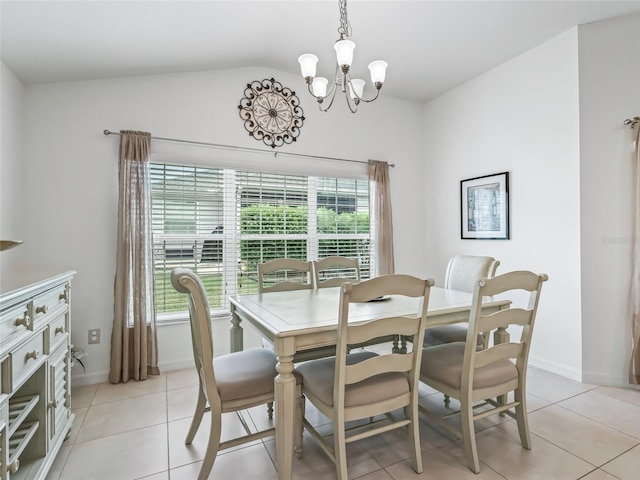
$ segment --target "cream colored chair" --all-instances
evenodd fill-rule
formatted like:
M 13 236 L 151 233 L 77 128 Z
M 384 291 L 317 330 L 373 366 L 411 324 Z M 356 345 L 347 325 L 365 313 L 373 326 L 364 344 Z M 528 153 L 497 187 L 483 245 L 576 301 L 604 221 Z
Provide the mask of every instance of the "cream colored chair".
M 358 282 L 361 280 L 360 267 L 357 259 L 340 256 L 330 256 L 313 262 L 313 272 L 315 288 L 321 288 L 336 287 L 345 282 Z
M 313 289 L 313 266 L 311 260 L 310 262 L 286 258 L 279 258 L 263 263 L 258 263 L 258 271 L 259 293 Z M 335 347 L 321 347 L 304 351 L 296 354 L 295 361 L 298 362 L 306 360 L 320 358 L 335 355 Z M 269 340 L 263 337 L 262 342 L 263 347 L 269 348 L 273 349 L 273 343 Z M 270 409 L 270 418 L 272 413 Z
M 259 288 L 260 293 L 270 292 L 300 290 L 305 289 L 313 289 L 312 274 L 312 262 L 288 258 L 279 258 L 266 262 L 257 264 Z
M 355 284 L 345 283 L 341 288 L 337 341 L 335 357 L 310 361 L 297 366 L 296 371 L 302 377 L 303 395 L 317 407 L 322 413 L 333 421 L 333 444 L 328 443 L 312 425 L 304 418 L 304 425 L 312 436 L 319 441 L 322 448 L 335 463 L 339 480 L 347 480 L 346 447 L 348 443 L 400 427 L 409 434 L 411 456 L 414 470 L 419 473 L 423 471 L 420 447 L 418 408 L 418 382 L 421 352 L 421 347 L 404 354 L 378 354 L 366 351 L 348 355 L 349 346 L 361 344 L 371 340 L 395 334 L 414 337 L 414 345 L 422 345 L 430 291 L 434 280 L 423 280 L 407 275 L 386 275 Z M 360 323 L 349 323 L 351 309 L 357 309 L 354 304 L 368 301 L 383 295 L 418 297 L 423 301 L 417 303 L 419 311 L 416 316 L 389 317 Z M 347 423 L 355 420 L 370 419 L 380 415 L 384 416 L 352 429 L 347 429 Z M 401 408 L 403 413 L 397 419 L 388 413 Z M 297 451 L 298 456 L 302 457 L 302 451 Z M 301 429 L 298 438 L 302 435 Z
M 526 380 L 527 364 L 533 329 L 542 285 L 548 278 L 546 274 L 539 275 L 525 271 L 515 271 L 491 278 L 477 281 L 469 320 L 468 333 L 465 342 L 454 342 L 425 348 L 423 352 L 420 379 L 424 383 L 460 401 L 460 431 L 445 420 L 453 414 L 440 418 L 421 405 L 420 410 L 429 418 L 447 430 L 462 438 L 469 466 L 473 472 L 479 473 L 480 469 L 475 439 L 474 421 L 492 414 L 503 412 L 516 419 L 523 448 L 530 449 L 531 445 L 527 418 L 526 395 Z M 530 294 L 527 308 L 510 308 L 486 315 L 481 314 L 482 297 L 507 293 L 522 289 Z M 513 325 L 523 328 L 518 342 L 500 343 L 484 349 L 477 349 L 477 334 L 482 331 L 489 332 Z M 514 391 L 514 401 L 506 404 L 506 394 Z M 474 408 L 480 407 L 481 411 L 474 413 Z
M 174 288 L 179 292 L 188 295 L 188 303 L 195 365 L 199 375 L 199 389 L 197 402 L 193 418 L 184 443 L 191 444 L 197 432 L 205 412 L 210 411 L 209 437 L 202 466 L 198 475 L 198 480 L 208 479 L 218 451 L 274 434 L 274 428 L 252 433 L 240 411 L 258 405 L 274 402 L 274 378 L 277 374 L 276 369 L 276 356 L 272 350 L 263 348 L 247 350 L 220 356 L 214 358 L 211 325 L 210 309 L 204 288 L 199 278 L 190 270 L 183 267 L 172 270 L 171 281 Z M 248 435 L 221 442 L 221 429 L 222 413 L 236 412 Z M 301 417 L 300 409 L 296 416 Z M 298 401 L 297 409 L 301 408 Z
M 448 264 L 445 276 L 444 288 L 467 292 L 471 293 L 479 279 L 493 277 L 500 262 L 492 257 L 484 256 L 476 256 L 460 255 L 451 258 Z M 466 324 L 454 324 L 444 326 L 431 328 L 426 331 L 424 345 L 426 347 L 453 342 L 465 342 L 467 334 L 467 328 Z M 488 343 L 488 338 L 482 331 L 478 337 L 478 344 L 486 347 Z

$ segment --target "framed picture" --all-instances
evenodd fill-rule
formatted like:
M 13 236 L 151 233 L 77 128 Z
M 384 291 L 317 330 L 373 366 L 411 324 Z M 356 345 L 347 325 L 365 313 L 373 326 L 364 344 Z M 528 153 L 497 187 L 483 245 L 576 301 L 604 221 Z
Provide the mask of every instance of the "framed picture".
M 494 174 L 460 181 L 461 205 L 461 239 L 509 239 L 509 205 L 508 172 Z

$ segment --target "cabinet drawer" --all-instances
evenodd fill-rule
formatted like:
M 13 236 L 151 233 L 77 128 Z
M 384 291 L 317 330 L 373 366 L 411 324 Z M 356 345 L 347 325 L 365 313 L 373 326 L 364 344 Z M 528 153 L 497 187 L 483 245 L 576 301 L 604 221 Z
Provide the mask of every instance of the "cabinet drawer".
M 10 354 L 11 364 L 11 378 L 8 379 L 13 389 L 16 389 L 33 371 L 42 361 L 44 342 L 44 332 L 39 332 L 30 340 Z
M 58 344 L 62 341 L 68 337 L 67 313 L 64 313 L 55 319 L 49 324 L 48 345 L 48 353 L 54 350 L 56 344 Z
M 44 318 L 47 314 L 52 312 L 63 306 L 68 306 L 68 293 L 66 283 L 33 298 L 33 313 L 34 321 L 37 322 Z
M 29 315 L 29 306 L 28 301 L 15 307 L 8 309 L 0 314 L 0 344 L 6 345 L 26 334 L 32 326 L 31 319 Z
M 48 407 L 49 411 L 50 438 L 60 435 L 68 426 L 68 421 L 70 417 L 70 410 L 68 374 L 68 352 L 66 345 L 58 348 L 49 358 L 49 378 L 50 386 Z

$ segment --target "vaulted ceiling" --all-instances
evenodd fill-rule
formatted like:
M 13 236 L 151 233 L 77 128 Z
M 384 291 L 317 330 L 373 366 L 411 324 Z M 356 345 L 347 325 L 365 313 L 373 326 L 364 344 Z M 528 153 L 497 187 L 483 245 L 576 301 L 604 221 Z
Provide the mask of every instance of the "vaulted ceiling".
M 317 74 L 330 77 L 334 74 L 335 55 L 332 47 L 338 36 L 339 12 L 337 0 L 295 1 L 1 1 L 0 8 L 2 60 L 24 84 L 28 84 L 255 66 L 299 73 L 297 58 L 302 53 L 314 53 L 320 58 Z M 348 16 L 356 45 L 352 75 L 368 78 L 367 63 L 380 57 L 390 63 L 383 91 L 389 96 L 424 102 L 578 25 L 640 11 L 640 1 L 362 1 L 348 1 Z

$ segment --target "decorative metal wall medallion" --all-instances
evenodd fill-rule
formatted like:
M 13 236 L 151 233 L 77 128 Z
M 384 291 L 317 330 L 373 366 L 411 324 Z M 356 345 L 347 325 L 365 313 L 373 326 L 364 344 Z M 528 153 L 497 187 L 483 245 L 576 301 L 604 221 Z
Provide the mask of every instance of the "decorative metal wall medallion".
M 292 90 L 271 78 L 260 81 L 254 81 L 248 84 L 238 107 L 240 116 L 244 121 L 244 125 L 249 135 L 273 148 L 294 142 L 300 134 L 300 129 L 305 118 L 298 98 Z

